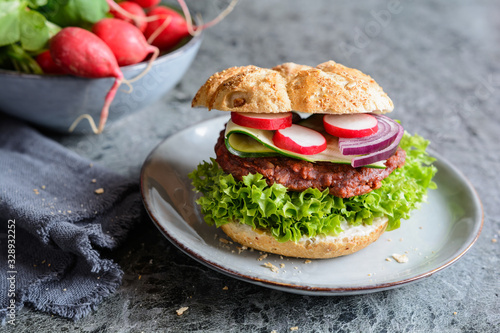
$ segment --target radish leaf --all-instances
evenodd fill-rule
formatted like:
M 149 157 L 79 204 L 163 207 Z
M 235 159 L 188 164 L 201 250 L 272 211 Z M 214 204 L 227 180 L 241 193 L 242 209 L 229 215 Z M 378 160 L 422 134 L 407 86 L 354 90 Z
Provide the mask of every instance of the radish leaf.
M 28 51 L 36 51 L 42 49 L 47 43 L 49 39 L 49 30 L 46 19 L 43 15 L 35 11 L 26 11 L 22 10 L 20 16 L 20 38 L 21 44 L 24 49 Z
M 0 1 L 0 46 L 8 45 L 14 43 L 18 41 L 20 37 L 20 31 L 19 16 L 21 12 L 21 8 L 22 2 L 15 0 L 13 1 Z
M 39 8 L 39 11 L 50 21 L 62 27 L 71 26 L 84 27 L 88 27 L 105 17 L 107 12 L 110 10 L 106 0 L 48 0 L 47 5 Z

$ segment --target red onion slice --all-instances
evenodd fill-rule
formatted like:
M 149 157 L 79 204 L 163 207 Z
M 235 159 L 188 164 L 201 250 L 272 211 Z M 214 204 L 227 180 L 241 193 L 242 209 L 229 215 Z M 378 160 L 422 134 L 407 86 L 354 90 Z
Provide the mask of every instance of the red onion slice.
M 394 122 L 397 126 L 397 134 L 395 138 L 391 144 L 385 148 L 379 151 L 366 155 L 356 157 L 352 159 L 351 164 L 354 168 L 374 163 L 375 162 L 388 159 L 390 157 L 395 153 L 398 147 L 400 141 L 404 134 L 404 130 L 402 126 L 396 122 Z
M 390 145 L 394 140 L 398 134 L 399 124 L 390 118 L 380 115 L 373 115 L 377 117 L 378 123 L 378 130 L 375 134 L 362 138 L 339 138 L 339 149 L 343 155 L 363 155 L 379 151 Z

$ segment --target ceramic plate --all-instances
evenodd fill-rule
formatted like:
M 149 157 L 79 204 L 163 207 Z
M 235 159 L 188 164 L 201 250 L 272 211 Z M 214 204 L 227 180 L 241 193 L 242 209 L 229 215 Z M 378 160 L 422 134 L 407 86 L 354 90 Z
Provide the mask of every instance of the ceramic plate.
M 384 233 L 379 240 L 361 251 L 348 256 L 331 259 L 306 261 L 302 259 L 282 257 L 270 254 L 264 258 L 261 252 L 246 250 L 240 252 L 238 244 L 228 243 L 225 234 L 220 230 L 205 224 L 195 201 L 197 197 L 187 176 L 201 161 L 214 157 L 213 146 L 228 117 L 221 117 L 206 121 L 169 137 L 155 148 L 144 163 L 141 174 L 141 188 L 144 204 L 151 218 L 167 239 L 188 255 L 211 268 L 233 277 L 262 286 L 295 293 L 313 295 L 352 295 L 385 290 L 405 285 L 429 276 L 449 266 L 465 254 L 477 239 L 482 227 L 483 214 L 480 201 L 474 189 L 458 170 L 436 154 L 438 172 L 435 179 L 439 189 L 428 192 L 428 201 L 395 231 Z M 406 254 L 409 259 L 407 263 L 399 263 L 391 258 L 393 254 Z M 263 264 L 270 263 L 278 270 L 273 271 Z

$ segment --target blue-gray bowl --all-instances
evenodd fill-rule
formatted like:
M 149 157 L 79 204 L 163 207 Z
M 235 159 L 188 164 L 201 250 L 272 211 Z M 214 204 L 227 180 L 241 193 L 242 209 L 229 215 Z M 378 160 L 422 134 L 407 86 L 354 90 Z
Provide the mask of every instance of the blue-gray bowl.
M 35 75 L 19 73 L 11 71 L 0 70 L 0 111 L 42 127 L 66 134 L 73 122 L 82 114 L 89 114 L 98 123 L 105 96 L 115 80 L 111 78 L 93 79 L 82 78 L 66 75 L 62 76 L 54 75 Z M 197 54 L 202 38 L 198 35 L 176 50 L 161 56 L 155 61 L 150 71 L 143 77 L 132 84 L 133 92 L 127 93 L 128 87 L 122 83 L 109 110 L 108 125 L 125 116 L 141 109 L 156 101 L 176 85 L 181 79 Z M 138 64 L 121 67 L 124 76 L 128 81 L 141 73 L 147 66 L 146 61 Z M 91 128 L 87 120 L 82 120 L 72 133 L 92 133 Z

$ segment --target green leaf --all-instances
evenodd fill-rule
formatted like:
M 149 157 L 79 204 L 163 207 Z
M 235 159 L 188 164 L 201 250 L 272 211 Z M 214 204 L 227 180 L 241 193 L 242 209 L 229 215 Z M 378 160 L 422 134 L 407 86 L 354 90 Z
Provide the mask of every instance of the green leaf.
M 51 38 L 58 33 L 61 29 L 61 27 L 47 20 L 46 19 L 45 23 L 47 27 L 49 35 L 49 39 Z
M 35 9 L 41 6 L 43 6 L 47 4 L 48 0 L 27 0 L 28 6 L 33 9 Z
M 77 26 L 85 28 L 89 28 L 95 23 L 105 17 L 107 12 L 110 10 L 106 0 L 49 0 L 45 6 L 39 8 L 39 11 L 50 21 L 62 27 L 71 26 Z
M 408 219 L 411 211 L 419 207 L 426 197 L 427 189 L 436 187 L 432 179 L 437 170 L 431 164 L 434 159 L 425 152 L 428 142 L 418 135 L 412 136 L 406 133 L 399 145 L 408 152 L 406 162 L 403 168 L 394 170 L 387 178 L 382 181 L 382 186 L 378 189 L 360 196 L 344 199 L 332 196 L 328 192 L 310 188 L 302 192 L 287 191 L 283 185 L 275 184 L 268 186 L 260 174 L 244 176 L 241 182 L 235 181 L 232 175 L 225 174 L 214 159 L 201 164 L 189 175 L 196 190 L 204 195 L 197 202 L 207 224 L 220 226 L 235 220 L 255 228 L 267 229 L 279 241 L 298 240 L 304 235 L 311 237 L 318 235 L 337 235 L 342 231 L 341 223 L 345 221 L 352 225 L 371 224 L 376 217 L 387 216 L 389 220 L 387 230 L 394 230 L 400 226 L 401 219 Z
M 46 23 L 47 21 L 45 17 L 39 13 L 33 10 L 27 11 L 22 10 L 20 17 L 20 29 L 21 33 L 20 38 L 21 44 L 24 49 L 28 51 L 37 51 L 42 49 L 47 43 L 50 37 L 49 33 L 49 29 Z
M 0 46 L 8 45 L 19 41 L 21 33 L 20 32 L 20 21 L 19 16 L 22 10 L 22 5 L 21 1 L 15 0 L 10 1 L 0 1 Z

